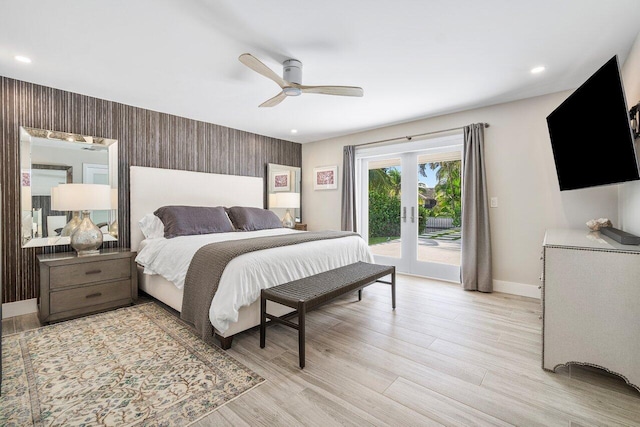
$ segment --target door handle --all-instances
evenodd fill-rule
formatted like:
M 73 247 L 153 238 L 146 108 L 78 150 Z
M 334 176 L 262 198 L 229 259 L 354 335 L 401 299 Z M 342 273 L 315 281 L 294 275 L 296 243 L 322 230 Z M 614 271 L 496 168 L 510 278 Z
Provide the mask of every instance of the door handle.
M 415 223 L 415 208 L 413 205 L 411 208 L 411 222 L 414 223 Z
M 401 218 L 402 218 L 403 222 L 406 222 L 407 216 L 406 207 L 407 206 L 403 207 L 403 214 Z

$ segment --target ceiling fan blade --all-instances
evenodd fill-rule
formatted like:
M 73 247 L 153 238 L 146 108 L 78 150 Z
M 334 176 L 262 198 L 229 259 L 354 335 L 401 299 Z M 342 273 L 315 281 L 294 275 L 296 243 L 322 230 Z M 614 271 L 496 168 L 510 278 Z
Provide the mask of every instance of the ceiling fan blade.
M 251 69 L 264 76 L 272 80 L 278 84 L 282 88 L 290 84 L 263 63 L 249 53 L 245 53 L 239 56 L 239 60 L 245 65 Z
M 284 92 L 280 92 L 280 93 L 266 101 L 259 105 L 259 107 L 272 107 L 277 105 L 283 101 L 287 96 Z
M 349 96 L 363 97 L 363 89 L 359 87 L 343 86 L 315 86 L 295 85 L 291 85 L 298 88 L 304 93 L 312 93 L 332 95 Z

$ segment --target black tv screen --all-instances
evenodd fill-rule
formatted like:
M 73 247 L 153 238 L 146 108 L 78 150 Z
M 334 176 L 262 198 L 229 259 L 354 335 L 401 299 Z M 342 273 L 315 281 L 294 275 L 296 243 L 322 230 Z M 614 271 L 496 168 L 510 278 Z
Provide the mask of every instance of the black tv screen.
M 640 179 L 635 147 L 617 57 L 614 56 L 579 87 L 559 106 L 547 117 L 547 121 L 559 184 L 561 191 L 618 183 Z

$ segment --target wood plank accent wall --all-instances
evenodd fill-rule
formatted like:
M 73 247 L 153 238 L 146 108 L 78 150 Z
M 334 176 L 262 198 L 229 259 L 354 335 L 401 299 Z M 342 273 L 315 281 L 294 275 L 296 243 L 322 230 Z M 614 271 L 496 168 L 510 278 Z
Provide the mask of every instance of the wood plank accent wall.
M 0 143 L 0 162 L 2 225 L 2 303 L 39 297 L 36 254 L 72 250 L 69 246 L 21 249 L 20 239 L 20 158 L 19 127 L 24 126 L 118 139 L 119 201 L 119 240 L 115 246 L 130 247 L 129 215 L 129 166 L 143 166 L 215 173 L 265 177 L 267 162 L 301 167 L 301 144 L 267 137 L 221 126 L 148 110 L 29 83 L 0 76 Z

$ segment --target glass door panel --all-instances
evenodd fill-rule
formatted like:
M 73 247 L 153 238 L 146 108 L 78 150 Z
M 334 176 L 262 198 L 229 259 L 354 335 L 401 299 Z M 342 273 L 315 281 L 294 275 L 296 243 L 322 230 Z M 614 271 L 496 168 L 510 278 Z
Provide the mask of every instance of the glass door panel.
M 371 251 L 376 256 L 393 258 L 397 259 L 402 258 L 401 225 L 401 191 L 402 179 L 401 158 L 376 159 L 368 162 L 368 190 L 367 194 L 368 202 L 368 240 Z
M 424 155 L 418 156 L 418 199 L 419 225 L 417 230 L 417 262 L 429 262 L 460 266 L 461 243 L 461 167 L 460 151 L 448 153 L 439 153 L 435 155 Z

